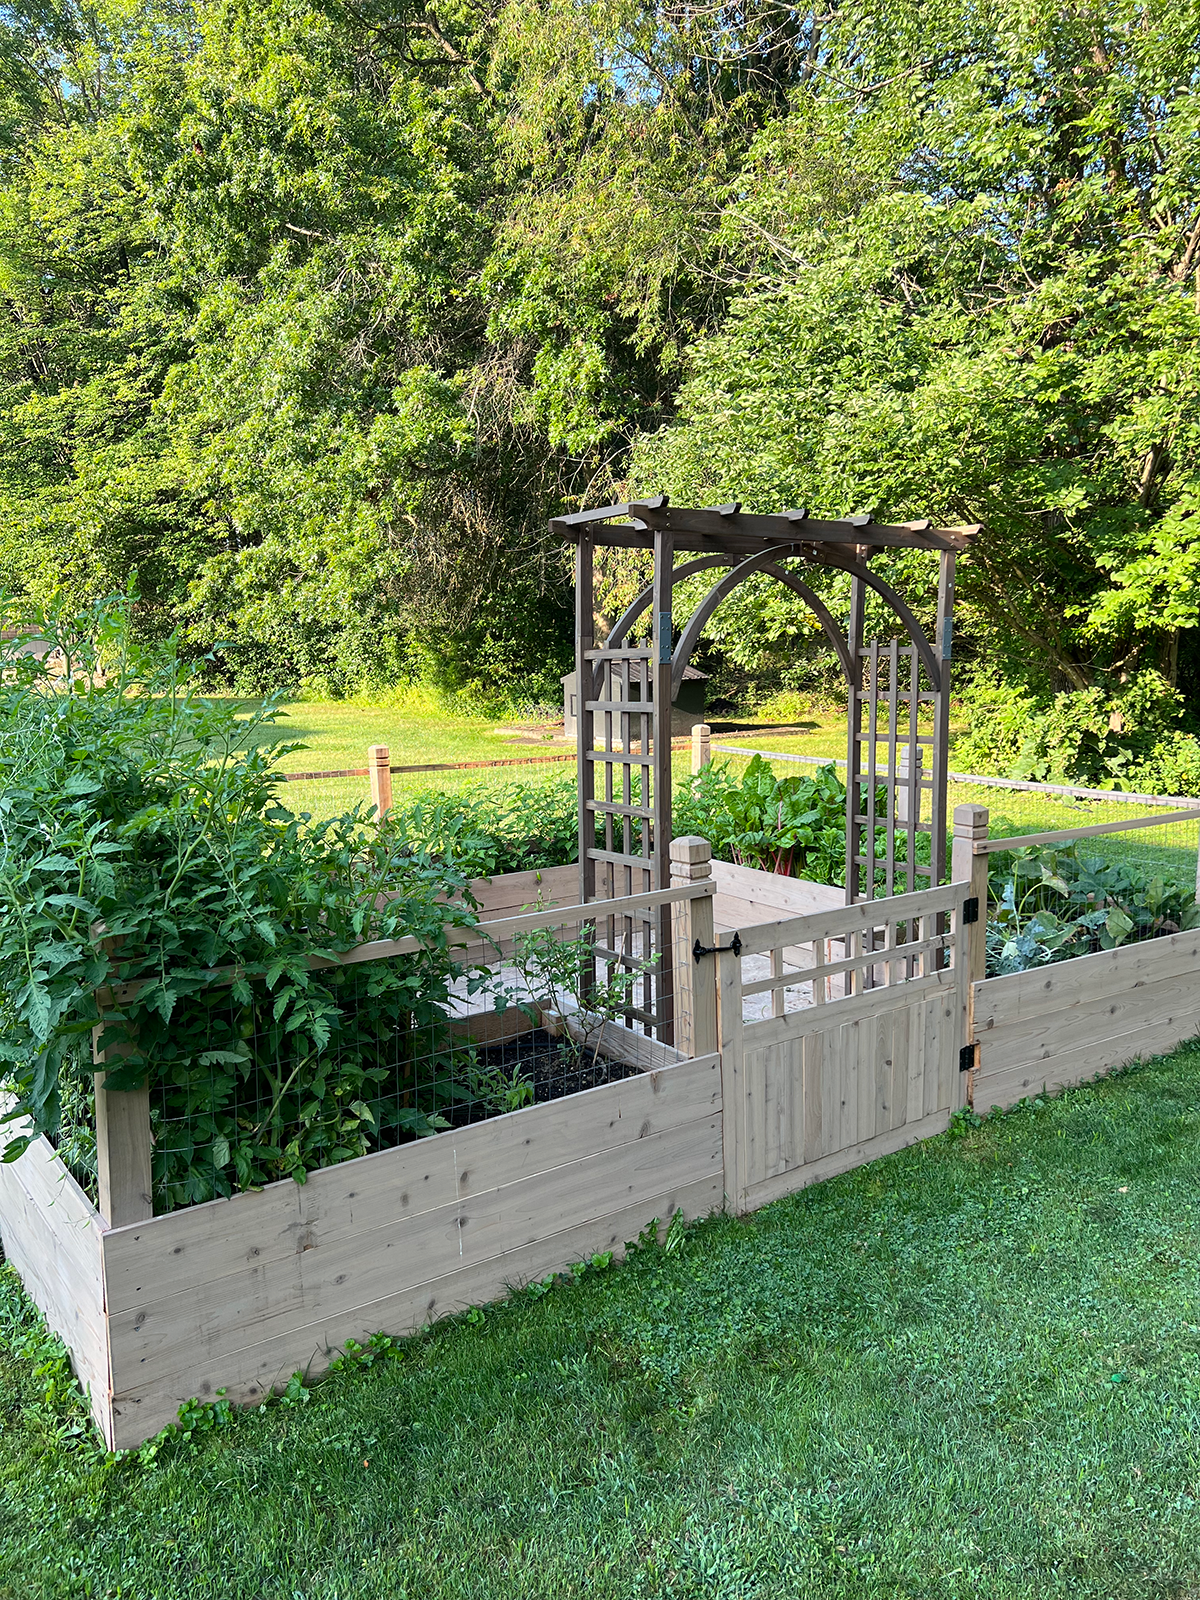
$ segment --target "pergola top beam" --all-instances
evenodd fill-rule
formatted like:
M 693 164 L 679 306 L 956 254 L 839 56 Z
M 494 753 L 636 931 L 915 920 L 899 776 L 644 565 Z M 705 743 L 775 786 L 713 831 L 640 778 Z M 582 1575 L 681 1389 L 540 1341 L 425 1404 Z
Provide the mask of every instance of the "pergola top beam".
M 978 526 L 933 530 L 926 521 L 892 525 L 874 523 L 865 518 L 825 519 L 809 516 L 804 509 L 769 515 L 744 513 L 738 508 L 674 508 L 667 505 L 665 495 L 644 501 L 599 508 L 552 519 L 550 529 L 562 537 L 574 540 L 586 533 L 598 544 L 652 548 L 655 531 L 673 533 L 676 549 L 748 554 L 783 544 L 809 547 L 802 553 L 819 560 L 819 545 L 897 547 L 958 552 L 968 547 L 980 530 Z

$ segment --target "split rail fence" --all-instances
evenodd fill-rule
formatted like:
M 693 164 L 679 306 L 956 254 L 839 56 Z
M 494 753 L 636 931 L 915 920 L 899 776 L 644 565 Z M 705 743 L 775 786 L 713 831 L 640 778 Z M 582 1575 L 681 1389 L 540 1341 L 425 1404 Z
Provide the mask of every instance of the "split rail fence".
M 100 1203 L 94 1206 L 44 1138 L 0 1172 L 0 1224 L 5 1250 L 54 1329 L 65 1339 L 109 1445 L 126 1448 L 155 1433 L 193 1396 L 253 1402 L 300 1369 L 316 1374 L 348 1339 L 408 1330 L 602 1250 L 616 1253 L 648 1225 L 728 1207 L 739 1213 L 943 1131 L 967 1101 L 980 1110 L 1093 1076 L 1136 1056 L 1165 1050 L 1200 1030 L 1200 932 L 1178 934 L 1007 977 L 984 978 L 988 856 L 1018 841 L 990 839 L 985 807 L 957 808 L 951 884 L 847 907 L 840 891 L 713 861 L 705 839 L 673 841 L 671 888 L 606 903 L 579 904 L 577 866 L 480 883 L 481 929 L 463 934 L 503 956 L 523 929 L 556 927 L 566 936 L 624 918 L 653 941 L 661 907 L 669 907 L 675 978 L 675 1046 L 660 1042 L 646 1026 L 606 1023 L 597 1047 L 629 1070 L 620 1080 L 310 1172 L 308 1177 L 153 1216 L 148 1121 L 142 1096 L 97 1090 Z M 533 1026 L 518 1009 L 464 1019 L 484 1037 Z M 389 958 L 407 944 L 349 951 L 346 964 Z

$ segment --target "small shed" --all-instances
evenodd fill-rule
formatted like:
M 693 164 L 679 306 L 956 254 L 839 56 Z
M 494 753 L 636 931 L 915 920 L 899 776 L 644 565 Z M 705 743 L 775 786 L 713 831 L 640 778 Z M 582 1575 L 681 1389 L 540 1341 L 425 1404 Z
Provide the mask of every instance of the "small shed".
M 689 735 L 693 726 L 706 720 L 706 699 L 708 675 L 689 664 L 684 669 L 678 695 L 672 703 L 672 735 Z M 564 737 L 575 738 L 577 729 L 576 673 L 571 673 L 562 677 L 564 716 Z M 634 682 L 629 685 L 631 700 L 640 702 L 641 694 L 640 684 Z

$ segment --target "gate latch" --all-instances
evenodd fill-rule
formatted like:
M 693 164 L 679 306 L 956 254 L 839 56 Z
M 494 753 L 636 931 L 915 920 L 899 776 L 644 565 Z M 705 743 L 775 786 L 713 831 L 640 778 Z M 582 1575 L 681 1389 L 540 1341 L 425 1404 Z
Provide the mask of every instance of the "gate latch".
M 969 897 L 962 902 L 961 921 L 963 925 L 973 924 L 979 922 L 979 902 L 978 897 Z
M 969 1072 L 974 1070 L 977 1064 L 977 1057 L 978 1043 L 973 1043 L 961 1047 L 959 1055 L 959 1072 Z
M 723 947 L 719 945 L 712 947 L 704 947 L 697 938 L 693 947 L 693 959 L 698 963 L 703 956 L 718 953 L 732 953 L 740 957 L 742 946 L 739 933 L 735 932 L 729 945 Z

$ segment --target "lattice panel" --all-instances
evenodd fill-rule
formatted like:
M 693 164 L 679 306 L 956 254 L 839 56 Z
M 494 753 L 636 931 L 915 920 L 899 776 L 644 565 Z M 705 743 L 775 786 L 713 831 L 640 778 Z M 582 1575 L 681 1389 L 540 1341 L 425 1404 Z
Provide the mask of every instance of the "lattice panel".
M 929 683 L 917 649 L 894 638 L 885 646 L 876 641 L 857 648 L 858 682 L 850 691 L 847 792 L 847 900 L 852 903 L 927 888 L 939 882 L 945 871 L 945 786 L 936 775 L 946 762 L 939 735 L 938 696 Z
M 655 653 L 650 647 L 587 651 L 584 658 L 592 692 L 580 709 L 589 716 L 595 747 L 580 751 L 590 770 L 590 781 L 581 799 L 581 854 L 588 864 L 586 901 L 602 902 L 667 887 L 662 868 L 659 817 L 663 810 L 669 820 L 669 720 L 659 749 L 659 718 L 655 687 L 660 674 Z M 635 916 L 605 917 L 599 904 L 596 931 L 597 954 L 603 961 L 635 975 L 629 1015 L 648 1029 L 663 1030 L 669 1021 L 670 910 L 654 909 Z M 663 794 L 663 756 L 666 760 L 668 793 Z

